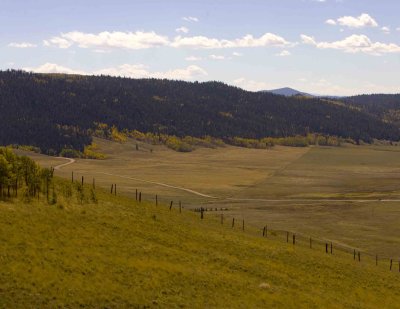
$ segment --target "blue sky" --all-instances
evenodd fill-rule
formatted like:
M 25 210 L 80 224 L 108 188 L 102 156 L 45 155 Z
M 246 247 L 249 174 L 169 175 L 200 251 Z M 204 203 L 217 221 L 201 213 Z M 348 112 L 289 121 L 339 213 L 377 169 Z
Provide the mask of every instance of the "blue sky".
M 238 1 L 206 0 L 200 1 L 156 0 L 142 1 L 114 0 L 60 1 L 40 0 L 0 0 L 0 69 L 23 69 L 38 72 L 56 72 L 119 75 L 137 78 L 148 77 L 206 81 L 218 80 L 250 90 L 259 90 L 290 86 L 311 93 L 337 95 L 347 95 L 363 93 L 400 93 L 400 87 L 400 0 L 257 0 Z

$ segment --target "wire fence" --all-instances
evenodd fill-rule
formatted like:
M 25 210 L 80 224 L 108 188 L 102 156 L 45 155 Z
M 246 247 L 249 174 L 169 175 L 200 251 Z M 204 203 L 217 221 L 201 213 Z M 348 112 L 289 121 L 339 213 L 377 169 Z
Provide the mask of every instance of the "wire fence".
M 248 226 L 245 227 L 245 218 L 235 218 L 232 216 L 224 216 L 224 212 L 230 210 L 225 207 L 211 207 L 211 205 L 204 204 L 200 207 L 194 208 L 189 208 L 189 210 L 200 213 L 200 218 L 205 219 L 204 213 L 215 214 L 220 218 L 220 224 L 229 226 L 232 228 L 238 229 L 254 234 L 254 236 L 267 238 L 285 242 L 294 246 L 298 246 L 307 247 L 311 249 L 322 251 L 331 255 L 342 253 L 349 255 L 354 260 L 360 262 L 373 262 L 376 266 L 383 265 L 391 271 L 398 267 L 398 271 L 400 274 L 400 259 L 395 259 L 389 256 L 378 254 L 372 254 L 363 250 L 337 242 L 310 236 L 301 233 L 284 230 L 271 229 L 266 225 L 262 227 Z M 164 204 L 168 205 L 170 211 L 174 208 L 178 208 L 181 214 L 183 207 L 181 200 L 177 203 L 170 199 L 166 204 L 164 198 L 162 202 L 159 195 L 154 195 L 154 199 L 155 205 Z M 135 191 L 135 198 L 136 202 L 141 203 L 144 199 L 142 192 L 137 189 Z M 111 184 L 110 193 L 117 196 L 117 183 Z M 95 189 L 95 179 L 93 178 L 92 183 L 88 185 Z M 74 171 L 71 175 L 71 182 L 74 183 Z M 84 182 L 83 175 L 80 180 L 83 188 Z
M 357 262 L 362 262 L 384 267 L 391 271 L 398 271 L 400 274 L 400 260 L 383 254 L 373 254 L 361 249 L 333 241 L 312 236 L 301 233 L 286 230 L 270 229 L 267 224 L 262 228 L 251 226 L 245 226 L 245 220 L 242 218 L 236 218 L 232 216 L 224 216 L 223 211 L 229 210 L 227 208 L 215 207 L 202 207 L 192 209 L 192 211 L 200 213 L 200 218 L 204 218 L 204 212 L 209 214 L 213 213 L 215 218 L 220 218 L 220 224 L 227 225 L 232 228 L 246 230 L 248 232 L 252 232 L 255 236 L 262 237 L 273 240 L 285 242 L 291 245 L 305 247 L 332 255 L 345 254 Z

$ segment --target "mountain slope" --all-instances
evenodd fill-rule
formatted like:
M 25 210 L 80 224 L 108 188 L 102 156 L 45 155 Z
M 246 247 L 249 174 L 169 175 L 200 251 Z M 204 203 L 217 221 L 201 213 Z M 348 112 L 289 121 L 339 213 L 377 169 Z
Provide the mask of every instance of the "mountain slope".
M 355 106 L 364 112 L 368 113 L 389 122 L 394 123 L 400 127 L 400 94 L 373 94 L 371 95 L 363 95 L 348 97 L 341 99 L 342 101 L 351 106 Z
M 32 144 L 40 147 L 48 153 L 57 153 L 63 148 L 72 148 L 80 149 L 91 140 L 86 131 L 94 128 L 93 122 L 100 122 L 116 126 L 121 129 L 138 130 L 144 132 L 158 132 L 181 136 L 188 135 L 198 137 L 209 135 L 220 138 L 228 138 L 234 136 L 252 138 L 292 136 L 298 134 L 302 135 L 306 132 L 314 132 L 369 141 L 373 138 L 381 139 L 400 140 L 400 133 L 397 127 L 382 121 L 373 115 L 317 98 L 291 97 L 278 96 L 268 93 L 253 93 L 217 82 L 193 83 L 178 81 L 150 79 L 134 79 L 97 76 L 57 75 L 34 74 L 15 71 L 0 72 L 0 144 Z
M 64 307 L 107 308 L 181 307 L 204 308 L 395 308 L 399 302 L 400 296 L 396 292 L 400 287 L 399 273 L 389 271 L 387 265 L 374 266 L 374 260 L 363 259 L 361 263 L 353 261 L 352 255 L 326 254 L 323 246 L 316 246 L 311 251 L 307 246 L 287 244 L 285 240 L 276 240 L 261 237 L 261 229 L 246 228 L 244 233 L 240 227 L 232 229 L 228 218 L 222 226 L 218 219 L 207 213 L 204 220 L 200 220 L 199 214 L 173 208 L 161 204 L 157 206 L 149 202 L 138 203 L 127 198 L 111 195 L 101 190 L 96 190 L 98 203 L 79 203 L 76 190 L 72 190 L 72 196 L 65 195 L 70 182 L 56 180 L 55 187 L 58 198 L 57 204 L 48 206 L 43 197 L 39 203 L 36 198 L 29 204 L 16 200 L 12 202 L 0 202 L 0 250 L 1 254 L 0 281 L 0 308 L 24 308 L 29 307 L 52 308 Z M 88 193 L 88 187 L 83 191 Z
M 277 95 L 290 96 L 313 96 L 311 95 L 297 90 L 289 87 L 286 87 L 277 89 L 270 90 L 266 90 L 262 92 L 267 92 L 272 93 Z

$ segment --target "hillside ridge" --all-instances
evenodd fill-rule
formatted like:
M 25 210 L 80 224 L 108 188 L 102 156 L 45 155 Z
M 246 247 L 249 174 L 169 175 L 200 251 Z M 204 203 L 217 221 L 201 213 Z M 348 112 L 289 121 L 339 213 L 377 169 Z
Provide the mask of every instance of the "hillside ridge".
M 41 74 L 28 73 L 20 71 L 2 71 L 0 75 L 0 145 L 16 144 L 39 146 L 45 153 L 58 153 L 64 148 L 72 148 L 80 150 L 91 142 L 91 137 L 96 123 L 103 123 L 123 129 L 183 136 L 201 137 L 207 135 L 222 139 L 235 137 L 254 138 L 295 136 L 314 132 L 369 142 L 373 139 L 400 140 L 399 128 L 369 113 L 318 98 L 294 97 L 279 96 L 269 93 L 253 93 L 218 82 L 193 83 L 173 80 L 149 79 L 133 79 L 117 77 Z

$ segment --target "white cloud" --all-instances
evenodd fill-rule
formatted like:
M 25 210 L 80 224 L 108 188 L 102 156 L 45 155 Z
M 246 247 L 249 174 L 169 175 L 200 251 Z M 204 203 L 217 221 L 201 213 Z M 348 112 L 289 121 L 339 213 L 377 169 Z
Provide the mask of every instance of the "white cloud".
M 390 28 L 386 26 L 385 26 L 381 28 L 381 31 L 385 34 L 390 34 Z
M 61 37 L 54 37 L 46 41 L 45 39 L 43 42 L 44 46 L 48 47 L 53 46 L 64 49 L 71 47 L 73 44 L 74 43 Z
M 210 59 L 215 60 L 224 60 L 226 59 L 225 56 L 221 55 L 215 55 L 213 54 L 209 56 Z
M 147 66 L 140 64 L 133 65 L 129 64 L 125 64 L 115 67 L 107 68 L 90 72 L 86 72 L 81 70 L 77 70 L 51 63 L 47 63 L 35 68 L 32 67 L 24 68 L 25 71 L 40 73 L 61 73 L 70 74 L 93 75 L 100 75 L 121 76 L 133 78 L 163 78 L 181 80 L 192 80 L 198 77 L 206 76 L 208 75 L 206 71 L 200 67 L 195 65 L 191 65 L 182 69 L 174 69 L 163 72 L 153 72 L 149 71 Z
M 180 69 L 170 70 L 166 72 L 160 72 L 152 73 L 153 77 L 158 78 L 176 79 L 191 80 L 197 78 L 195 77 L 207 76 L 208 74 L 204 69 L 198 66 L 194 65 L 191 65 L 183 69 Z
M 185 33 L 185 34 L 189 32 L 189 29 L 187 27 L 181 26 L 183 27 L 176 28 L 175 31 L 179 33 Z
M 200 57 L 193 56 L 189 56 L 184 59 L 187 61 L 199 61 L 203 59 Z
M 196 17 L 190 16 L 186 16 L 188 17 L 182 17 L 182 20 L 189 22 L 199 22 L 199 19 Z
M 174 40 L 170 45 L 173 47 L 185 47 L 199 49 L 214 49 L 227 48 L 231 48 L 258 47 L 277 46 L 281 47 L 290 45 L 290 43 L 283 38 L 277 35 L 271 33 L 267 33 L 262 36 L 258 38 L 256 38 L 249 34 L 244 36 L 244 37 L 232 40 L 222 39 L 209 38 L 204 36 L 184 37 L 178 36 Z
M 332 19 L 329 19 L 325 21 L 326 24 L 331 25 L 336 25 L 336 21 Z
M 320 49 L 332 49 L 341 50 L 345 52 L 352 53 L 357 53 L 361 52 L 366 54 L 375 55 L 381 55 L 387 53 L 400 53 L 400 46 L 393 43 L 389 43 L 373 42 L 365 35 L 352 35 L 344 39 L 339 41 L 329 42 L 318 42 L 312 37 L 305 35 L 301 35 L 302 43 L 312 45 Z
M 395 29 L 397 30 L 395 31 L 400 31 L 400 27 L 399 27 Z
M 250 80 L 242 77 L 232 81 L 233 84 L 241 88 L 251 91 L 256 91 L 272 89 L 277 88 L 277 86 L 273 85 L 263 82 L 256 81 L 254 80 Z
M 300 35 L 301 39 L 304 44 L 315 45 L 317 44 L 314 38 L 313 37 L 302 34 Z
M 143 65 L 136 65 L 124 64 L 117 67 L 108 68 L 100 70 L 93 72 L 93 74 L 98 75 L 102 74 L 105 75 L 118 76 L 122 76 L 134 78 L 163 78 L 179 80 L 191 80 L 195 78 L 208 75 L 206 71 L 200 67 L 195 65 L 191 65 L 183 69 L 175 69 L 164 72 L 152 72 L 148 71 L 147 67 Z
M 59 36 L 44 41 L 44 46 L 55 46 L 61 48 L 68 48 L 74 45 L 77 45 L 82 48 L 92 48 L 103 49 L 112 48 L 137 49 L 143 49 L 168 45 L 169 42 L 167 37 L 159 35 L 154 32 L 144 32 L 140 31 L 132 32 L 109 32 L 107 31 L 96 34 L 79 32 L 78 30 L 73 32 L 63 33 Z
M 120 76 L 136 78 L 146 78 L 150 77 L 150 73 L 147 69 L 147 67 L 141 64 L 134 65 L 126 64 L 122 64 L 124 65 L 97 70 L 92 73 L 95 75 L 101 75 Z
M 52 63 L 46 63 L 36 68 L 30 67 L 23 68 L 23 70 L 31 72 L 40 73 L 56 73 L 75 74 L 84 74 L 82 75 L 88 74 L 85 72 L 80 70 L 76 70 L 59 65 Z
M 236 57 L 240 57 L 244 55 L 243 54 L 238 52 L 233 52 L 232 55 Z
M 288 50 L 284 50 L 279 53 L 275 55 L 277 56 L 284 57 L 292 55 L 291 54 Z
M 8 47 L 19 48 L 34 48 L 38 46 L 35 44 L 30 43 L 26 42 L 18 43 L 12 42 L 7 45 Z
M 232 48 L 261 47 L 273 46 L 278 47 L 293 46 L 293 44 L 287 41 L 283 37 L 270 33 L 266 33 L 258 38 L 248 34 L 240 38 L 230 40 L 226 39 L 221 39 L 211 38 L 204 36 L 198 36 L 186 37 L 178 36 L 171 40 L 166 36 L 162 36 L 154 32 L 144 32 L 140 31 L 134 32 L 102 32 L 95 34 L 76 31 L 72 32 L 67 32 L 43 41 L 44 46 L 54 46 L 60 48 L 68 48 L 75 45 L 81 48 L 91 48 L 99 50 L 108 50 L 117 48 L 128 49 L 143 49 L 164 46 L 179 48 L 209 49 Z M 189 31 L 184 26 L 175 30 L 182 32 Z
M 377 27 L 378 25 L 374 18 L 373 18 L 368 14 L 364 13 L 357 17 L 349 16 L 344 16 L 337 19 L 337 24 L 351 28 L 356 28 L 373 27 Z

